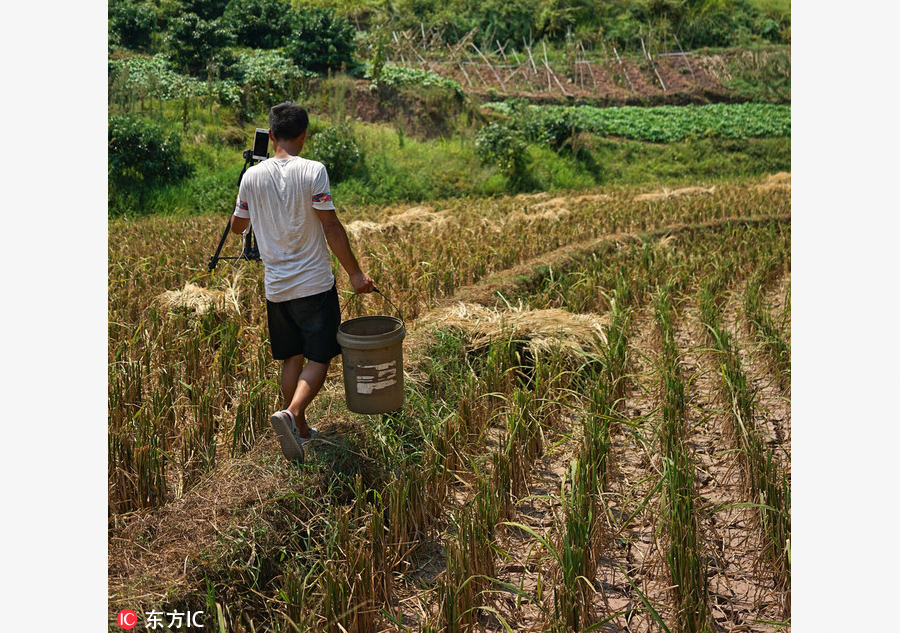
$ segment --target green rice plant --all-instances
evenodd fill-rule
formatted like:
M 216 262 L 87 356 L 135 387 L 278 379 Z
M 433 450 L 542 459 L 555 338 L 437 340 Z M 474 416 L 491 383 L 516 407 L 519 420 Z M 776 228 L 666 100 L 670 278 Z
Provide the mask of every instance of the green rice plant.
M 744 291 L 744 311 L 749 327 L 757 339 L 761 343 L 780 379 L 790 375 L 790 345 L 786 342 L 769 309 L 765 304 L 763 292 L 767 282 L 777 269 L 777 262 L 774 258 L 768 262 L 768 266 L 762 267 L 747 279 Z
M 510 338 L 504 337 L 499 340 L 492 341 L 485 354 L 483 363 L 478 368 L 478 378 L 488 399 L 488 404 L 495 406 L 504 404 L 504 396 L 513 393 L 517 384 L 517 376 L 522 364 L 519 349 L 520 344 Z
M 314 600 L 313 590 L 316 582 L 313 576 L 313 570 L 309 570 L 304 573 L 302 569 L 294 567 L 285 571 L 279 596 L 287 604 L 287 612 L 285 616 L 292 630 L 296 633 L 303 633 L 316 630 L 315 625 L 314 608 L 311 604 Z
M 383 505 L 377 494 L 373 503 L 366 501 L 360 478 L 356 479 L 355 486 L 357 497 L 349 509 L 337 508 L 328 519 L 322 571 L 318 579 L 318 590 L 323 598 L 321 616 L 327 631 L 362 633 L 373 630 L 380 605 L 389 603 L 392 593 L 392 576 L 387 556 L 389 552 L 383 515 Z
M 136 476 L 136 492 L 138 496 L 138 507 L 151 507 L 162 504 L 167 498 L 167 488 L 166 465 L 168 461 L 168 457 L 161 445 L 161 438 L 154 431 L 154 421 L 143 407 L 137 417 L 137 434 L 133 446 L 134 472 Z
M 214 410 L 213 393 L 208 391 L 190 390 L 191 406 L 193 414 L 193 422 L 189 423 L 182 433 L 181 450 L 181 460 L 182 468 L 187 474 L 187 478 L 189 482 L 206 472 L 215 465 L 216 447 L 217 439 L 216 416 Z
M 561 483 L 560 496 L 563 502 L 563 523 L 557 547 L 561 579 L 554 587 L 553 601 L 555 621 L 567 631 L 579 631 L 588 628 L 592 621 L 591 598 L 601 542 L 600 521 L 601 510 L 599 502 L 600 486 L 596 465 L 583 460 L 574 459 Z
M 694 506 L 694 465 L 685 443 L 685 390 L 675 337 L 674 314 L 669 287 L 662 287 L 656 296 L 656 318 L 661 334 L 662 355 L 660 361 L 660 371 L 662 391 L 662 420 L 659 430 L 663 462 L 662 504 L 664 520 L 664 530 L 668 538 L 666 556 L 673 587 L 681 629 L 693 633 L 707 633 L 711 630 L 706 567 L 699 535 L 699 522 Z
M 491 396 L 482 391 L 482 380 L 476 377 L 474 373 L 469 373 L 464 379 L 459 400 L 459 422 L 461 433 L 467 449 L 473 449 L 481 444 L 485 432 L 493 416 L 489 401 Z
M 509 491 L 512 498 L 520 498 L 526 493 L 530 469 L 534 461 L 543 451 L 543 435 L 541 427 L 540 410 L 536 405 L 533 392 L 525 390 L 517 389 L 512 395 L 510 405 L 504 415 L 506 427 L 501 436 L 501 449 L 508 464 Z
M 449 538 L 445 546 L 446 556 L 446 568 L 436 586 L 440 602 L 442 627 L 447 631 L 471 631 L 476 626 L 480 609 L 484 606 L 490 584 L 490 579 L 495 575 L 494 556 L 494 528 L 499 515 L 497 505 L 490 500 L 490 494 L 486 482 L 480 481 L 477 485 L 476 502 L 454 512 L 452 520 L 456 533 Z
M 628 340 L 627 333 L 631 317 L 631 310 L 627 305 L 627 293 L 623 302 L 616 292 L 609 299 L 610 322 L 607 332 L 607 343 L 602 349 L 606 381 L 610 386 L 610 396 L 614 403 L 619 402 L 624 396 L 628 386 L 629 358 Z
M 776 588 L 784 599 L 782 610 L 784 615 L 790 615 L 790 484 L 787 474 L 755 424 L 755 395 L 751 390 L 742 367 L 740 355 L 728 332 L 717 319 L 705 323 L 716 350 L 724 394 L 730 405 L 731 436 L 740 457 L 745 484 L 751 503 L 756 504 L 765 545 L 763 555 L 768 564 Z
M 583 433 L 582 444 L 580 448 L 581 462 L 593 469 L 592 477 L 596 478 L 600 490 L 605 490 L 607 479 L 611 445 L 610 434 L 611 423 L 615 412 L 611 404 L 608 384 L 598 380 L 592 385 L 588 394 L 587 406 L 581 427 Z
M 590 529 L 586 530 L 583 518 L 576 516 L 577 509 L 572 508 L 572 533 L 563 532 L 557 543 L 552 537 L 539 534 L 534 528 L 516 521 L 502 521 L 502 525 L 527 533 L 532 537 L 544 548 L 558 578 L 553 584 L 552 609 L 542 610 L 546 616 L 550 618 L 550 630 L 591 630 L 585 624 L 584 615 L 589 612 L 588 588 L 592 590 L 590 581 L 579 571 L 593 550 L 585 548 L 585 543 L 590 543 L 593 534 Z M 539 581 L 535 598 L 540 602 L 543 594 L 543 583 Z M 595 494 L 579 483 L 576 490 L 580 489 L 584 495 Z M 564 492 L 562 500 L 552 495 L 551 500 L 560 501 L 566 507 L 566 496 Z M 591 515 L 591 525 L 596 515 Z M 588 467 L 583 473 L 591 472 Z M 577 628 L 572 629 L 572 622 Z
M 239 398 L 236 406 L 235 419 L 231 434 L 231 454 L 234 458 L 247 452 L 256 442 L 259 436 L 268 425 L 271 413 L 269 404 L 272 400 L 271 387 L 267 390 L 265 383 L 256 385 L 244 398 Z

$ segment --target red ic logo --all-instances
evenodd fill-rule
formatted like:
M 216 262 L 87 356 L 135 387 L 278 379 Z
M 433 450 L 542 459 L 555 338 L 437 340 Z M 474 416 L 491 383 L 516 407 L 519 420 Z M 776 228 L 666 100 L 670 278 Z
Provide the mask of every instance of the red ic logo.
M 123 629 L 131 629 L 135 627 L 137 623 L 137 615 L 133 610 L 127 609 L 122 609 L 117 616 L 117 624 Z

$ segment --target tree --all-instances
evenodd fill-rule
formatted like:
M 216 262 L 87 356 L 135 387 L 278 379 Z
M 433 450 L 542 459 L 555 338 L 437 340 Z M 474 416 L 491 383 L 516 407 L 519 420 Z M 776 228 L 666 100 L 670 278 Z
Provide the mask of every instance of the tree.
M 188 13 L 170 20 L 166 37 L 166 44 L 167 50 L 175 65 L 185 69 L 190 73 L 195 73 L 207 67 L 215 58 L 216 53 L 221 49 L 231 44 L 233 40 L 233 34 L 219 19 L 205 20 L 193 13 Z
M 288 0 L 230 0 L 223 15 L 223 22 L 233 31 L 237 45 L 259 49 L 272 49 L 280 47 L 291 33 L 293 25 L 297 17 Z
M 181 0 L 182 13 L 193 13 L 197 15 L 202 19 L 208 21 L 222 17 L 230 0 Z
M 313 8 L 299 14 L 292 34 L 286 43 L 285 48 L 298 67 L 320 73 L 324 73 L 331 69 L 338 69 L 343 65 L 353 64 L 356 31 L 346 19 L 336 16 L 332 10 Z
M 108 9 L 108 26 L 110 42 L 134 50 L 147 50 L 151 47 L 152 35 L 157 25 L 157 13 L 153 6 L 145 2 L 133 2 L 129 0 L 123 0 L 109 4 Z

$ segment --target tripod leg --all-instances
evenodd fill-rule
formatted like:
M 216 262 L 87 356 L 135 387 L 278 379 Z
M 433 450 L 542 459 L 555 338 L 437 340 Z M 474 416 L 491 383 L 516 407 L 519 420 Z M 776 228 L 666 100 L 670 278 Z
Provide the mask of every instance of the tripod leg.
M 219 258 L 221 251 L 230 231 L 231 223 L 231 216 L 229 216 L 225 229 L 222 235 L 214 255 L 209 259 L 208 268 L 209 272 L 213 271 Z

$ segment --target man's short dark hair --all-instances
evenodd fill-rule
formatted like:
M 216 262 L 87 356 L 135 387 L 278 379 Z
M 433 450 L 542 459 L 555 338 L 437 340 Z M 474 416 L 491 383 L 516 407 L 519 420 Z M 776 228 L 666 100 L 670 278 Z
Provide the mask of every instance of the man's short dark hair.
M 269 118 L 269 127 L 275 139 L 291 140 L 299 137 L 307 128 L 309 123 L 309 119 L 307 111 L 298 105 L 288 101 L 274 106 L 270 109 Z

